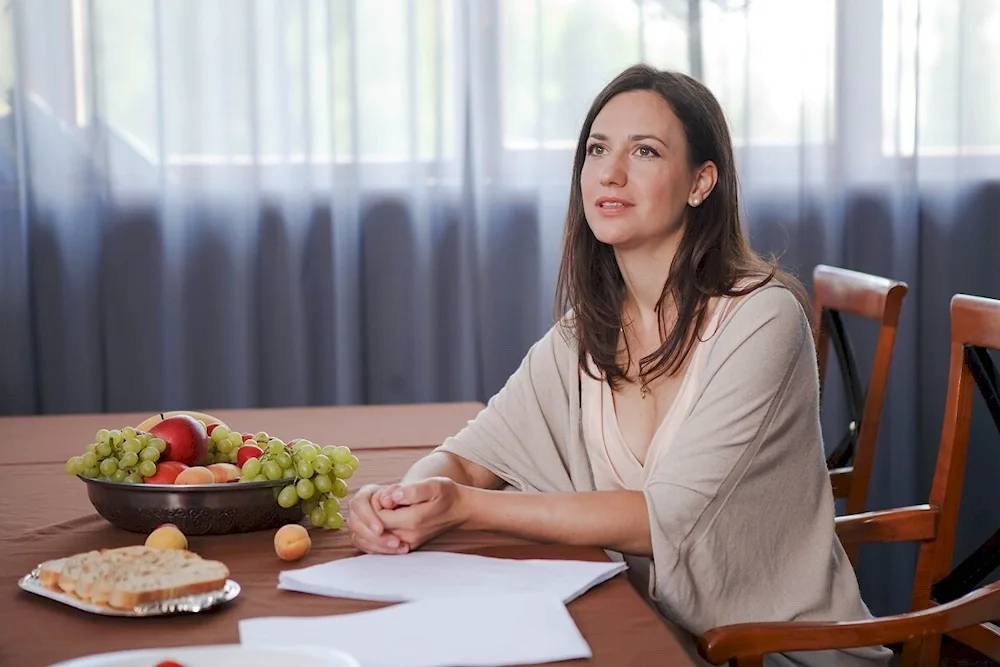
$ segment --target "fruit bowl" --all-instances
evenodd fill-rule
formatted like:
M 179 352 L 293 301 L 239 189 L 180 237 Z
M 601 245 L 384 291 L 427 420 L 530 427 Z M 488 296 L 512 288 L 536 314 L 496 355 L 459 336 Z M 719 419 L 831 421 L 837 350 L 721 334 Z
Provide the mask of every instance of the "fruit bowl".
M 218 535 L 274 529 L 289 523 L 296 523 L 302 519 L 302 511 L 299 507 L 283 508 L 276 502 L 277 493 L 290 482 L 286 479 L 201 485 L 143 484 L 123 483 L 77 475 L 87 486 L 89 499 L 98 513 L 115 527 L 134 532 L 148 533 L 164 523 L 174 523 L 185 535 Z

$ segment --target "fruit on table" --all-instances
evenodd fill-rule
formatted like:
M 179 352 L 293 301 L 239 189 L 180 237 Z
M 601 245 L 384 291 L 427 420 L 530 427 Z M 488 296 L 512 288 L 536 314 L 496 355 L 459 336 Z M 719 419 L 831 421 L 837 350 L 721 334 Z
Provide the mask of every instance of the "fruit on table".
M 178 474 L 174 481 L 174 485 L 197 485 L 214 484 L 216 480 L 213 472 L 206 467 L 202 466 L 190 467 Z
M 299 524 L 286 524 L 276 531 L 274 538 L 274 546 L 277 556 L 281 559 L 287 561 L 299 560 L 307 554 L 311 547 L 311 538 L 306 528 Z
M 180 473 L 189 468 L 186 464 L 174 461 L 164 461 L 157 464 L 155 474 L 148 477 L 144 477 L 143 482 L 150 484 L 173 484 Z
M 184 550 L 188 549 L 188 542 L 186 536 L 173 524 L 163 524 L 150 533 L 145 542 L 145 546 L 152 548 Z
M 205 424 L 206 427 L 216 424 L 226 425 L 224 421 L 212 415 L 202 412 L 181 410 L 158 413 L 147 418 L 134 428 L 138 431 L 147 432 L 157 423 L 171 417 L 185 415 L 189 416 Z
M 237 451 L 237 465 L 241 467 L 251 458 L 259 458 L 264 452 L 260 447 L 254 444 L 244 444 L 239 447 Z
M 149 433 L 155 437 L 163 440 L 167 446 L 163 453 L 165 459 L 182 462 L 189 466 L 200 466 L 207 462 L 208 451 L 208 436 L 205 427 L 199 421 L 188 415 L 176 415 L 160 421 L 150 428 Z
M 213 473 L 215 483 L 226 483 L 238 480 L 242 474 L 239 467 L 230 463 L 215 463 L 207 466 L 207 469 Z

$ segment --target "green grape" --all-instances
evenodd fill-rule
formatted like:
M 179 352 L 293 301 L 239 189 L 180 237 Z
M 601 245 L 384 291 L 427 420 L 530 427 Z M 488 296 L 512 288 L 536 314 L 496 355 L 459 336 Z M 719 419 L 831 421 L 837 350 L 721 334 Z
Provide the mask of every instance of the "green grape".
M 275 455 L 275 460 L 283 469 L 292 468 L 292 458 L 286 451 L 282 451 Z
M 257 443 L 268 443 L 271 437 L 265 432 L 262 431 L 255 434 L 254 439 Z
M 98 464 L 98 460 L 97 455 L 93 452 L 86 452 L 82 457 L 82 461 L 85 468 L 97 468 Z
M 282 478 L 282 468 L 274 460 L 269 460 L 263 464 L 263 471 L 265 476 L 270 480 L 276 480 Z
M 120 445 L 124 439 L 122 433 L 118 429 L 114 429 L 109 432 L 109 440 L 112 445 Z
M 128 474 L 125 480 L 126 483 L 131 483 L 138 484 L 143 483 L 142 477 L 137 470 Z
M 119 483 L 124 483 L 128 477 L 128 473 L 126 471 L 119 468 L 112 476 L 112 481 Z
M 329 473 L 333 465 L 331 459 L 327 456 L 323 454 L 319 454 L 312 462 L 313 467 L 316 473 L 323 474 Z
M 101 429 L 96 433 L 95 440 L 97 444 L 109 442 L 110 435 L 110 431 L 107 429 Z
M 229 462 L 235 465 L 238 461 L 238 451 L 234 448 L 227 456 Z
M 96 443 L 91 443 L 90 445 L 89 443 L 85 449 L 85 452 L 91 452 L 96 454 L 98 450 L 99 445 Z
M 264 449 L 269 455 L 276 456 L 282 453 L 285 453 L 284 446 L 280 441 L 275 440 L 271 440 Z
M 354 474 L 354 469 L 348 464 L 339 464 L 335 464 L 333 468 L 334 474 L 337 478 L 345 480 L 350 478 Z
M 331 492 L 338 498 L 343 498 L 347 496 L 349 492 L 348 484 L 342 479 L 338 478 L 333 481 L 333 486 Z
M 338 448 L 332 445 L 328 445 L 321 448 L 321 453 L 326 456 L 332 459 L 334 454 Z
M 142 450 L 142 445 L 135 437 L 124 440 L 123 445 L 123 449 L 127 452 L 137 453 L 136 454 Z
M 287 509 L 295 506 L 299 502 L 299 497 L 294 484 L 290 484 L 282 489 L 279 493 L 278 498 L 278 504 L 282 507 Z
M 109 479 L 118 468 L 118 462 L 114 457 L 110 457 L 101 461 L 99 468 L 102 475 L 109 477 Z
M 309 515 L 315 509 L 321 506 L 321 498 L 317 495 L 314 496 L 307 500 L 302 500 L 300 503 L 300 507 L 304 515 Z
M 229 428 L 223 425 L 219 424 L 213 430 L 211 436 L 212 440 L 218 443 L 229 438 L 230 432 Z
M 99 457 L 106 458 L 112 454 L 112 447 L 108 442 L 97 443 L 95 452 Z
M 337 530 L 341 528 L 343 524 L 344 520 L 343 516 L 339 513 L 335 513 L 327 516 L 326 527 L 332 530 Z
M 331 492 L 333 483 L 330 477 L 325 474 L 318 474 L 311 478 L 317 491 L 324 494 Z
M 298 454 L 300 459 L 312 462 L 320 454 L 320 450 L 317 446 L 307 442 L 300 450 Z
M 126 427 L 121 430 L 122 439 L 126 440 L 136 438 L 138 432 L 132 427 Z
M 139 461 L 138 454 L 132 451 L 125 451 L 127 452 L 121 456 L 120 463 L 121 467 L 127 468 L 131 468 L 137 465 Z
M 145 460 L 139 463 L 138 470 L 141 476 L 146 477 L 150 477 L 156 474 L 156 465 L 153 461 Z
M 282 450 L 284 450 L 287 444 L 281 439 L 272 437 L 269 441 L 269 446 L 272 444 L 276 444 L 281 447 Z
M 296 471 L 300 477 L 308 479 L 313 476 L 314 472 L 312 464 L 309 460 L 299 460 L 296 464 Z
M 313 497 L 315 493 L 315 487 L 311 480 L 307 479 L 300 479 L 296 485 L 296 490 L 299 497 L 304 500 L 307 500 Z
M 246 461 L 241 468 L 241 472 L 243 476 L 257 477 L 256 476 L 261 473 L 262 465 L 259 459 L 255 458 L 251 458 Z
M 216 445 L 216 451 L 222 454 L 227 455 L 232 452 L 234 448 L 232 443 L 227 437 L 226 439 L 218 441 Z
M 234 431 L 229 434 L 229 439 L 235 449 L 242 446 L 243 442 L 242 435 L 238 432 Z
M 150 443 L 153 438 L 152 434 L 146 433 L 136 434 L 136 438 L 144 448 L 150 445 Z
M 239 479 L 239 482 L 244 482 L 265 481 L 255 476 L 257 475 L 251 476 L 243 474 Z
M 66 464 L 66 472 L 71 475 L 77 475 L 82 473 L 85 467 L 83 464 L 83 460 L 81 456 L 74 456 L 69 459 Z
M 334 497 L 328 497 L 322 501 L 322 507 L 328 516 L 332 516 L 340 512 L 341 504 L 338 498 Z
M 286 468 L 282 470 L 282 478 L 293 479 L 296 477 L 296 472 L 294 468 Z
M 324 511 L 322 507 L 317 507 L 310 511 L 308 515 L 313 526 L 321 528 L 326 524 L 327 518 L 326 512 Z
M 156 448 L 148 446 L 141 450 L 139 457 L 142 462 L 143 461 L 155 462 L 159 460 L 160 452 Z
M 350 459 L 347 464 L 355 471 L 359 468 L 360 462 L 357 456 L 352 454 Z
M 331 456 L 330 457 L 335 464 L 347 464 L 349 461 L 352 454 L 351 450 L 345 446 L 336 446 Z
M 159 438 L 151 438 L 148 444 L 162 454 L 165 451 L 166 447 L 165 441 Z

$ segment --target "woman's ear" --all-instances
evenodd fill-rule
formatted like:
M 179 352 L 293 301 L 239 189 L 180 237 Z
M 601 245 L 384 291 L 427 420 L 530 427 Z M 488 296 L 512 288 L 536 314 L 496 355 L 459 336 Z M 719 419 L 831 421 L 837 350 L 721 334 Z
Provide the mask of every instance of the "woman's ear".
M 709 161 L 701 165 L 696 172 L 694 182 L 688 200 L 689 205 L 693 207 L 699 206 L 711 193 L 717 183 L 718 171 L 714 162 Z

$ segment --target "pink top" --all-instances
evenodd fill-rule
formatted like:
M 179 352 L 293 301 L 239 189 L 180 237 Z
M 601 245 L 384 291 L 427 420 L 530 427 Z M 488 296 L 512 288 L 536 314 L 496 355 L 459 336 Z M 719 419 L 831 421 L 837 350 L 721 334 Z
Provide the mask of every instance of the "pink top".
M 612 390 L 606 381 L 596 379 L 581 371 L 583 428 L 585 444 L 589 452 L 596 490 L 641 490 L 645 486 L 646 476 L 655 459 L 664 455 L 688 413 L 705 364 L 701 339 L 697 339 L 692 349 L 693 356 L 674 401 L 663 420 L 654 433 L 645 458 L 646 465 L 640 463 L 626 442 L 619 427 Z M 716 307 L 707 328 L 713 336 L 734 300 L 728 299 Z M 596 368 L 588 355 L 591 370 L 597 375 Z

